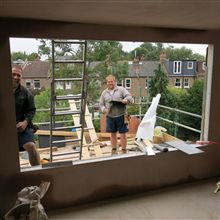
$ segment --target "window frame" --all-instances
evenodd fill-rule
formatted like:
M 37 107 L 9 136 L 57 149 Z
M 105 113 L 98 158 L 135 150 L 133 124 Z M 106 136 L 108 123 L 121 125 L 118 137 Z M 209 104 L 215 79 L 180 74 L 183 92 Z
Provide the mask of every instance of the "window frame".
M 195 64 L 191 61 L 187 61 L 187 69 L 193 69 L 194 65 Z M 192 66 L 190 66 L 191 63 Z
M 181 86 L 182 82 L 182 79 L 181 78 L 175 78 L 175 84 L 175 88 L 182 88 L 182 84 Z M 179 85 L 178 87 L 176 84 L 177 84 L 177 80 L 179 79 L 180 80 Z
M 31 80 L 30 79 L 26 79 L 25 82 L 25 87 L 29 89 L 31 88 L 32 84 Z M 30 86 L 28 88 L 27 83 L 30 83 Z
M 183 61 L 173 61 L 173 73 L 176 74 L 181 74 L 182 62 Z
M 127 89 L 131 89 L 131 78 L 125 78 L 125 88 Z M 128 80 L 130 85 L 128 86 L 127 87 L 127 82 Z
M 189 88 L 190 87 L 189 84 L 189 80 L 190 82 L 189 78 L 184 78 L 183 85 L 184 88 Z M 186 85 L 186 81 L 187 79 L 187 84 L 189 85 Z
M 145 79 L 145 89 L 148 89 L 148 79 Z
M 38 79 L 34 79 L 33 82 L 33 88 L 36 89 L 41 89 L 41 81 Z M 35 82 L 39 83 L 39 87 L 36 87 L 35 83 L 37 83 Z
M 122 78 L 121 80 L 117 80 L 116 85 L 119 86 L 123 87 L 123 83 L 124 85 L 123 80 Z

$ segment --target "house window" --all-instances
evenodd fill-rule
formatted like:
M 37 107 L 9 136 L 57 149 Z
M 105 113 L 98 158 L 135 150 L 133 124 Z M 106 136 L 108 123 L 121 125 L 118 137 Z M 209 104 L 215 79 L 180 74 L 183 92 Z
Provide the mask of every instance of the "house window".
M 64 86 L 62 82 L 56 82 L 56 89 L 62 89 L 63 91 L 64 87 Z
M 184 88 L 189 88 L 189 79 L 188 78 L 184 78 Z
M 193 69 L 193 62 L 187 62 L 187 69 Z
M 206 62 L 203 62 L 202 65 L 202 70 L 205 70 L 206 64 Z
M 126 89 L 130 89 L 131 87 L 131 79 L 125 79 L 125 87 Z
M 67 89 L 71 89 L 71 82 L 66 82 L 65 85 L 66 90 Z
M 181 72 L 181 68 L 182 62 L 180 61 L 174 61 L 173 66 L 173 70 L 174 74 L 180 74 Z
M 123 86 L 123 80 L 118 80 L 117 82 L 117 86 Z
M 181 79 L 180 78 L 176 78 L 175 85 L 176 88 L 181 88 Z
M 26 80 L 25 83 L 25 87 L 27 88 L 31 88 L 31 81 L 30 80 Z
M 34 89 L 40 89 L 41 88 L 40 81 L 41 80 L 34 80 Z
M 145 87 L 147 90 L 148 86 L 148 80 L 146 78 L 145 83 Z

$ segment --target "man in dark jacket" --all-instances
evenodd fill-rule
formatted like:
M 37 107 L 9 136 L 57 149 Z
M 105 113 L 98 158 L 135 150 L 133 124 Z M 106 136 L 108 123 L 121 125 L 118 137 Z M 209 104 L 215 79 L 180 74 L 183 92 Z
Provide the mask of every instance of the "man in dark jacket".
M 31 128 L 32 120 L 35 114 L 36 109 L 35 107 L 33 95 L 24 87 L 21 84 L 21 79 L 23 70 L 22 69 L 19 65 L 14 65 L 12 68 L 12 75 L 13 89 L 15 100 L 16 120 L 17 134 L 18 138 L 19 150 L 20 151 L 26 150 L 28 153 L 31 166 L 39 165 L 40 163 L 40 157 L 35 144 L 34 140 L 34 136 Z

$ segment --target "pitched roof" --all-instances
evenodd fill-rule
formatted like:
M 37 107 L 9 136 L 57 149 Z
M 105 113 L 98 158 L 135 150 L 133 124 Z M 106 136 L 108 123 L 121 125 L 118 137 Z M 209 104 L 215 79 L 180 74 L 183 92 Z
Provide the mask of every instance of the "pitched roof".
M 140 77 L 153 76 L 154 74 L 154 70 L 157 69 L 159 62 L 160 61 L 142 61 L 138 64 L 137 65 L 132 62 L 132 63 L 129 62 L 128 66 L 129 70 L 129 74 L 128 72 L 129 77 L 135 77 L 139 76 L 137 75 L 138 73 Z
M 45 61 L 42 61 L 38 60 L 36 61 L 29 61 L 25 67 L 23 71 L 22 77 L 25 78 L 30 78 L 34 77 L 39 78 L 47 78 L 49 75 L 49 71 L 50 65 L 49 67 L 49 62 Z

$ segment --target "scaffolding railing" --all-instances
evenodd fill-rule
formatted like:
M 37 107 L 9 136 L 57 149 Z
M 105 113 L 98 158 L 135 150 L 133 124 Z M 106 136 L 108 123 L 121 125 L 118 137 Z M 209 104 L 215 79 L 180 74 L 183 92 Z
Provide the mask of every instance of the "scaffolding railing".
M 157 118 L 170 124 L 172 124 L 176 126 L 181 127 L 186 129 L 200 134 L 202 133 L 201 129 L 194 128 L 186 125 L 177 121 L 168 119 L 157 115 Z M 184 114 L 190 116 L 201 119 L 202 121 L 202 117 L 201 115 L 185 111 L 179 109 L 166 106 L 162 105 L 158 105 L 158 108 L 169 110 L 173 112 Z M 93 121 L 94 120 L 100 119 L 100 113 L 94 105 L 89 105 L 88 108 L 90 109 L 90 113 Z M 135 105 L 140 106 L 143 108 L 143 105 L 148 105 L 151 103 L 149 102 L 142 102 L 140 103 L 135 103 Z M 48 109 L 37 109 L 37 113 L 38 112 L 50 111 L 50 108 L 46 108 Z M 51 123 L 49 122 L 38 122 L 34 124 L 41 125 L 45 125 Z M 143 114 L 134 114 L 131 116 L 137 116 L 135 117 L 141 118 L 145 115 Z M 62 121 L 56 121 L 56 123 L 62 123 L 60 122 L 67 123 L 73 121 L 71 120 L 66 120 Z M 71 110 L 68 108 L 59 108 L 59 110 Z

